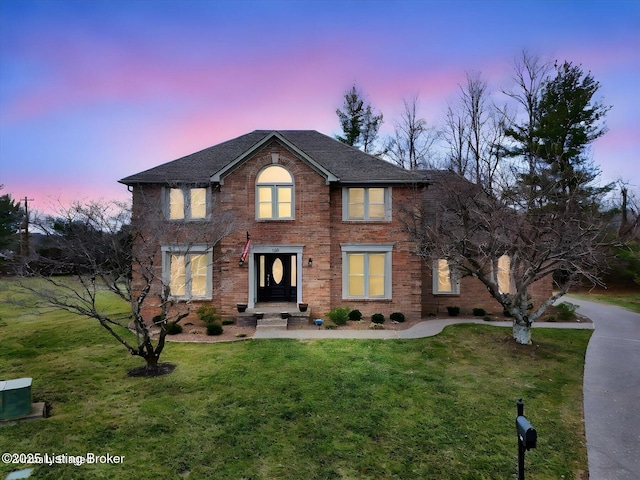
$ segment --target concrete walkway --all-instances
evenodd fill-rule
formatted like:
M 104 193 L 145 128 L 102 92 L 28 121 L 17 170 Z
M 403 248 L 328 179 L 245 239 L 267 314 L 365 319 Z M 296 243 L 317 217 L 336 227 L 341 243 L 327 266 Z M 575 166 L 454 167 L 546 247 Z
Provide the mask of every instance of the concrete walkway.
M 586 354 L 584 378 L 584 410 L 590 480 L 640 480 L 640 315 L 621 308 L 565 297 L 567 301 L 579 305 L 579 312 L 593 320 L 595 331 L 590 341 Z
M 482 320 L 467 318 L 443 319 L 422 321 L 408 329 L 396 331 L 392 330 L 340 330 L 314 329 L 292 330 L 258 329 L 252 337 L 256 339 L 275 338 L 307 339 L 413 339 L 433 336 L 439 334 L 447 325 L 470 323 L 502 327 L 512 327 L 512 321 L 498 322 L 487 322 Z M 594 324 L 588 323 L 534 323 L 534 328 L 565 328 L 592 329 Z

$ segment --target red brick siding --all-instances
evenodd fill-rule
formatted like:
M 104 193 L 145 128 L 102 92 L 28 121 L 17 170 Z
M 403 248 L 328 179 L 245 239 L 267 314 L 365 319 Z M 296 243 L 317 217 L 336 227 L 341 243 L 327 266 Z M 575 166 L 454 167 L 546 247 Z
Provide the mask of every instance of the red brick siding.
M 390 222 L 342 222 L 342 186 L 336 186 L 331 189 L 331 222 L 332 228 L 331 251 L 331 261 L 333 266 L 331 288 L 331 307 L 347 306 L 352 309 L 359 309 L 366 318 L 375 313 L 382 313 L 387 317 L 394 312 L 403 312 L 406 318 L 419 318 L 421 314 L 421 260 L 413 254 L 413 245 L 408 239 L 399 220 L 399 206 L 409 198 L 410 190 L 404 187 L 392 186 L 392 218 Z M 340 246 L 345 243 L 393 243 L 392 258 L 392 298 L 388 300 L 359 300 L 342 298 L 342 250 Z
M 249 288 L 248 270 L 246 266 L 239 267 L 238 262 L 246 240 L 246 231 L 250 233 L 253 247 L 265 245 L 303 245 L 302 272 L 302 284 L 303 300 L 316 312 L 329 308 L 330 250 L 329 188 L 323 177 L 278 143 L 272 142 L 254 155 L 226 177 L 219 193 L 221 205 L 235 212 L 237 224 L 235 232 L 221 242 L 221 251 L 224 256 L 218 278 L 214 285 L 220 289 L 220 307 L 224 315 L 234 315 L 236 303 L 247 303 Z M 261 221 L 255 219 L 255 184 L 257 174 L 266 166 L 272 164 L 272 154 L 278 154 L 278 163 L 289 170 L 294 177 L 295 189 L 295 220 Z M 309 258 L 313 259 L 313 267 L 307 267 Z
M 447 306 L 457 306 L 461 308 L 461 315 L 471 315 L 473 308 L 484 308 L 488 313 L 502 315 L 503 307 L 489 293 L 486 287 L 475 277 L 465 277 L 460 280 L 460 295 L 433 295 L 432 290 L 432 268 L 425 263 L 424 275 L 423 316 L 447 314 Z M 552 281 L 549 276 L 541 281 L 534 283 L 529 291 L 531 295 L 534 306 L 547 299 L 551 294 Z
M 388 222 L 342 222 L 342 186 L 329 186 L 321 175 L 277 142 L 273 141 L 259 150 L 224 178 L 224 183 L 211 189 L 211 202 L 214 212 L 233 212 L 235 219 L 231 232 L 214 247 L 213 290 L 211 303 L 224 317 L 235 316 L 237 303 L 250 303 L 248 261 L 242 268 L 238 264 L 246 239 L 246 231 L 251 234 L 252 247 L 286 245 L 302 245 L 302 285 L 303 301 L 309 304 L 313 316 L 322 316 L 333 307 L 347 306 L 352 309 L 359 309 L 367 317 L 375 313 L 383 313 L 387 318 L 392 312 L 399 311 L 412 318 L 445 312 L 448 305 L 459 305 L 464 313 L 470 313 L 473 307 L 482 307 L 488 311 L 500 313 L 502 309 L 477 280 L 469 277 L 462 280 L 460 296 L 432 295 L 431 267 L 414 254 L 414 247 L 403 230 L 400 220 L 400 205 L 411 202 L 414 192 L 410 187 L 392 186 L 392 220 Z M 392 243 L 392 298 L 388 300 L 347 300 L 342 298 L 342 243 Z M 202 234 L 202 227 L 209 227 L 201 222 L 178 222 L 165 220 L 161 208 L 163 203 L 161 186 L 151 186 L 133 188 L 133 224 L 156 232 L 147 234 L 155 243 L 154 272 L 160 279 L 162 262 L 160 245 L 187 241 Z M 255 219 L 255 180 L 260 170 L 274 161 L 274 153 L 278 162 L 293 174 L 295 186 L 295 219 L 280 221 L 260 221 Z M 550 281 L 534 289 L 534 301 L 538 302 L 540 290 L 550 291 Z M 134 274 L 134 287 L 143 288 L 139 276 Z M 153 292 L 154 298 L 158 298 L 161 286 L 158 282 Z M 150 306 L 146 308 L 150 317 L 157 312 L 157 308 Z M 137 243 L 135 249 L 139 253 L 144 246 Z M 194 302 L 193 311 L 203 302 Z M 308 266 L 308 259 L 313 258 L 313 266 Z

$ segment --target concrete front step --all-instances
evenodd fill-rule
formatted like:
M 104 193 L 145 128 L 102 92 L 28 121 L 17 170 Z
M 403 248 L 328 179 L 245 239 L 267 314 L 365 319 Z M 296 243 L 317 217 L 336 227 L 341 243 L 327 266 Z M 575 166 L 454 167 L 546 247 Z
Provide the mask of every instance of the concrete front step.
M 288 319 L 284 319 L 279 316 L 272 316 L 266 317 L 267 318 L 258 319 L 256 327 L 258 329 L 268 329 L 287 330 L 288 324 Z

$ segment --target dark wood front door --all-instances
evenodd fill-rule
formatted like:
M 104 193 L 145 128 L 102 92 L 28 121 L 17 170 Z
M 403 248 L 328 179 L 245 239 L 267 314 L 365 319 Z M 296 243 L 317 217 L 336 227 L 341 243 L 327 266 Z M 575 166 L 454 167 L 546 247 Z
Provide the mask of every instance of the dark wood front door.
M 272 254 L 256 254 L 257 264 L 258 302 L 295 302 L 297 297 L 297 259 L 296 254 L 285 254 L 276 253 Z

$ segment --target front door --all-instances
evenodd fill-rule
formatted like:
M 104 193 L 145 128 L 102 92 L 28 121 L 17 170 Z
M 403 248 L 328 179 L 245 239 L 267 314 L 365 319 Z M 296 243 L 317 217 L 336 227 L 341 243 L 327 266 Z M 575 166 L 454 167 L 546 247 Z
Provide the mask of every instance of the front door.
M 272 254 L 256 254 L 258 293 L 257 298 L 259 302 L 295 302 L 297 298 L 297 254 L 276 253 Z

